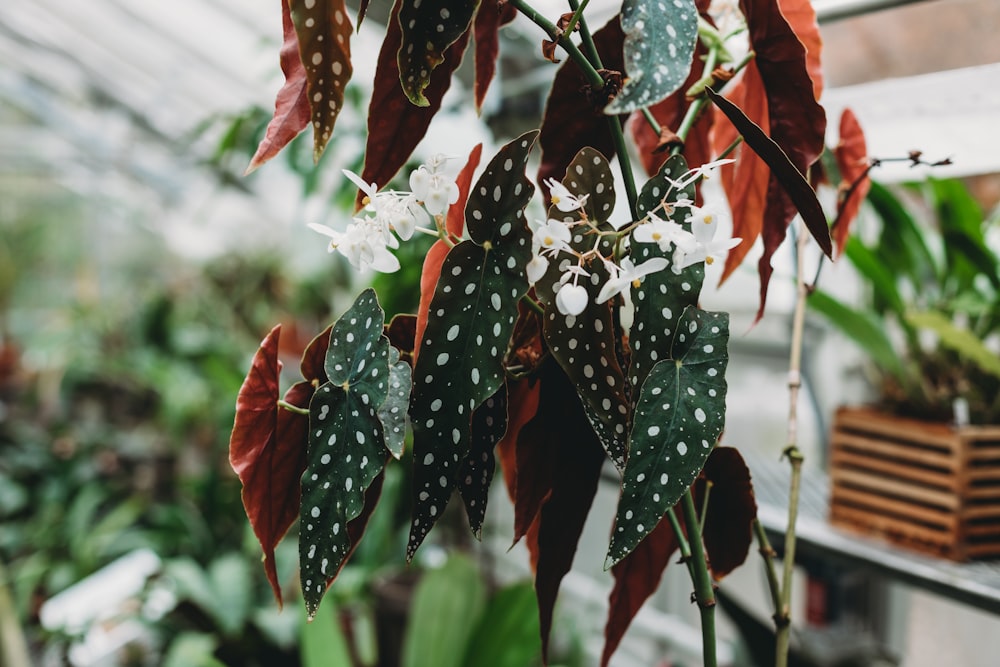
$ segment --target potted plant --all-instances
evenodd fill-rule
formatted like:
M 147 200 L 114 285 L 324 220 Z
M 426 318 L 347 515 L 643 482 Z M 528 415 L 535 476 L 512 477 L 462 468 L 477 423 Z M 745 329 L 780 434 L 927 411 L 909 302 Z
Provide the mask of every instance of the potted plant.
M 885 535 L 896 542 L 955 559 L 1000 555 L 1000 534 L 995 525 L 1000 516 L 1000 495 L 991 489 L 1000 478 L 1000 466 L 996 465 L 1000 424 L 1000 264 L 982 210 L 959 181 L 932 179 L 896 194 L 874 183 L 868 198 L 880 226 L 873 241 L 865 242 L 859 233 L 848 240 L 844 252 L 867 288 L 861 304 L 853 307 L 817 289 L 808 304 L 863 349 L 873 367 L 880 398 L 874 408 L 839 410 L 831 441 L 832 519 L 835 524 Z

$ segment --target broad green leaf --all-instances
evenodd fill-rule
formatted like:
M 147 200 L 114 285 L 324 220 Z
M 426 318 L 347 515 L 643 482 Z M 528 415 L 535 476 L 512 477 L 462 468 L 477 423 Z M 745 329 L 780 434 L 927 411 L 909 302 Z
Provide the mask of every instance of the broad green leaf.
M 627 113 L 655 104 L 677 90 L 687 78 L 693 58 L 698 29 L 698 14 L 694 0 L 624 0 L 621 10 L 621 25 L 625 34 L 624 53 L 627 78 L 622 89 L 606 108 L 604 113 L 611 114 Z
M 350 40 L 353 29 L 347 13 L 344 0 L 288 0 L 292 19 L 298 39 L 300 58 L 305 70 L 308 86 L 307 95 L 311 110 L 311 118 L 314 134 L 314 160 L 318 161 L 331 137 L 335 123 L 344 103 L 344 92 L 353 72 L 350 56 Z
M 468 31 L 479 4 L 479 0 L 439 0 L 435 2 L 423 2 L 419 0 L 400 0 L 399 23 L 402 30 L 402 39 L 397 56 L 400 81 L 405 94 L 414 105 L 425 107 L 431 104 L 422 92 L 429 84 L 432 71 L 445 60 L 445 51 Z
M 936 311 L 927 311 L 923 312 L 908 312 L 905 317 L 908 323 L 912 326 L 932 331 L 937 335 L 941 345 L 956 352 L 959 356 L 977 365 L 984 371 L 992 374 L 1000 378 L 1000 358 L 992 351 L 973 333 L 957 326 L 943 313 Z
M 610 567 L 624 558 L 654 529 L 669 508 L 676 503 L 701 471 L 724 426 L 726 385 L 725 374 L 728 358 L 728 314 L 703 311 L 689 306 L 679 319 L 669 352 L 669 358 L 660 361 L 652 368 L 641 389 L 630 435 L 629 456 L 623 478 L 623 487 L 606 564 Z
M 855 310 L 841 303 L 821 290 L 816 289 L 809 295 L 808 306 L 823 315 L 829 323 L 857 344 L 871 359 L 878 367 L 905 382 L 907 378 L 901 358 L 887 335 L 882 321 L 867 313 Z
M 337 609 L 331 602 L 319 610 L 311 622 L 302 622 L 300 628 L 301 667 L 315 667 L 346 666 L 352 664 L 349 648 L 342 631 Z
M 383 335 L 384 315 L 372 289 L 363 292 L 351 307 L 333 326 L 324 366 L 330 381 L 318 388 L 311 401 L 307 466 L 302 478 L 302 491 L 299 552 L 303 594 L 309 614 L 314 615 L 329 583 L 336 575 L 353 547 L 347 527 L 365 508 L 365 492 L 382 470 L 388 455 L 382 423 L 377 412 L 388 396 L 390 380 L 388 339 Z
M 474 562 L 464 556 L 452 555 L 443 567 L 425 572 L 417 586 L 410 608 L 401 658 L 401 667 L 461 667 L 466 648 L 485 607 L 486 601 L 486 589 Z
M 403 453 L 405 433 L 405 421 L 411 386 L 411 369 L 408 363 L 401 361 L 399 351 L 394 347 L 390 347 L 389 362 L 389 391 L 386 399 L 378 411 L 378 417 L 382 424 L 387 448 L 394 458 L 399 459 Z
M 538 610 L 534 588 L 529 581 L 506 586 L 495 593 L 488 603 L 468 644 L 463 667 L 523 667 L 538 664 L 541 653 L 539 630 Z
M 673 336 L 677 321 L 686 308 L 697 304 L 704 278 L 704 265 L 698 263 L 684 269 L 678 274 L 670 267 L 646 277 L 638 288 L 632 287 L 632 302 L 635 307 L 634 321 L 629 335 L 631 358 L 628 374 L 632 390 L 633 405 L 638 399 L 638 388 L 644 384 L 646 376 L 657 362 L 666 357 L 668 345 Z M 639 214 L 643 216 L 652 213 L 663 219 L 668 217 L 690 232 L 690 223 L 686 221 L 688 209 L 678 206 L 667 216 L 672 203 L 682 199 L 694 199 L 694 184 L 679 190 L 670 182 L 679 178 L 688 171 L 687 163 L 682 156 L 673 156 L 665 162 L 658 173 L 646 183 L 638 199 Z M 636 242 L 633 238 L 630 250 L 632 260 L 636 266 L 654 257 L 662 257 L 672 264 L 672 248 L 662 251 L 657 244 Z
M 877 311 L 881 312 L 887 307 L 894 312 L 901 315 L 905 312 L 905 306 L 897 288 L 897 276 L 883 263 L 875 252 L 862 243 L 857 236 L 850 236 L 844 249 L 845 255 L 859 272 L 863 275 L 872 288 Z
M 875 250 L 880 261 L 898 278 L 907 277 L 915 289 L 919 291 L 923 290 L 928 282 L 940 283 L 942 279 L 938 264 L 926 243 L 917 223 L 890 190 L 876 182 L 872 182 L 869 192 L 868 200 L 881 220 L 881 232 L 878 245 Z
M 496 446 L 506 433 L 508 421 L 507 408 L 507 388 L 505 382 L 496 393 L 488 399 L 474 412 L 471 423 L 471 433 L 470 448 L 460 470 L 458 488 L 464 502 L 471 529 L 477 539 L 481 539 L 482 525 L 485 519 L 489 491 L 496 465 L 494 450 Z
M 498 152 L 474 186 L 466 206 L 466 225 L 471 238 L 455 246 L 445 259 L 429 309 L 430 315 L 416 362 L 410 414 L 414 437 L 414 506 L 407 557 L 412 556 L 446 506 L 456 484 L 459 468 L 469 449 L 470 421 L 473 412 L 498 390 L 503 380 L 503 361 L 518 312 L 518 301 L 529 289 L 524 270 L 530 256 L 530 237 L 523 211 L 535 189 L 523 173 L 537 132 L 529 132 L 507 144 Z

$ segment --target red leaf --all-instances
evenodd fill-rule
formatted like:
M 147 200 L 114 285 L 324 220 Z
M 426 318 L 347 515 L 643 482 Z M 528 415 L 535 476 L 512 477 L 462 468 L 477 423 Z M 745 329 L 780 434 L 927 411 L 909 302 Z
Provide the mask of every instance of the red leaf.
M 398 19 L 400 3 L 396 0 L 379 56 L 368 117 L 368 136 L 362 177 L 365 182 L 386 185 L 407 161 L 414 149 L 426 133 L 431 121 L 440 108 L 445 93 L 450 86 L 452 74 L 460 64 L 470 37 L 470 31 L 466 32 L 446 50 L 444 63 L 432 71 L 430 83 L 423 92 L 429 103 L 426 107 L 415 106 L 405 96 L 400 86 L 397 56 L 402 37 Z M 358 203 L 364 194 L 359 193 Z
M 306 72 L 299 53 L 298 40 L 291 17 L 288 2 L 282 0 L 283 44 L 280 51 L 280 65 L 285 77 L 285 81 L 276 98 L 274 115 L 268 125 L 265 134 L 247 168 L 245 174 L 249 174 L 276 155 L 308 125 L 311 113 L 308 101 Z
M 806 51 L 806 65 L 809 76 L 813 84 L 813 91 L 815 99 L 820 99 L 824 83 L 821 63 L 822 41 L 815 11 L 810 0 L 779 0 L 780 10 Z
M 416 316 L 411 314 L 396 314 L 386 327 L 386 335 L 389 339 L 391 345 L 395 347 L 400 353 L 400 359 L 412 367 L 415 348 Z
M 695 498 L 704 498 L 706 482 L 712 482 L 706 513 L 704 519 L 703 540 L 714 578 L 717 582 L 744 562 L 754 539 L 752 525 L 757 513 L 757 508 L 750 473 L 737 448 L 717 446 L 712 452 L 695 487 Z
M 660 521 L 651 533 L 645 537 L 631 553 L 611 568 L 615 582 L 610 596 L 608 618 L 605 630 L 605 644 L 602 655 L 601 667 L 606 667 L 632 620 L 644 603 L 658 588 L 662 575 L 672 556 L 679 546 L 675 533 L 669 521 Z
M 497 56 L 499 51 L 499 27 L 513 21 L 516 16 L 516 9 L 512 4 L 495 2 L 490 0 L 486 0 L 481 3 L 475 19 L 474 27 L 475 39 L 475 101 L 477 112 L 481 109 L 482 103 L 495 73 Z
M 346 8 L 344 0 L 288 0 L 292 18 L 298 38 L 300 58 L 308 81 L 307 99 L 311 109 L 311 117 L 314 133 L 314 160 L 318 161 L 331 137 L 336 120 L 343 106 L 344 92 L 353 70 L 350 58 L 350 40 L 353 30 Z
M 329 325 L 322 333 L 313 338 L 304 351 L 300 364 L 300 370 L 304 378 L 318 386 L 326 383 L 328 379 L 325 368 L 325 361 L 333 325 Z
M 845 108 L 841 115 L 839 129 L 839 141 L 833 152 L 842 178 L 839 187 L 838 209 L 833 228 L 833 232 L 838 253 L 843 253 L 850 231 L 850 227 L 870 189 L 869 167 L 866 142 L 863 131 L 854 114 L 849 108 Z
M 274 549 L 298 516 L 300 492 L 299 480 L 305 467 L 305 454 L 308 419 L 277 407 L 279 363 L 277 356 L 280 325 L 270 332 L 255 355 L 251 368 L 238 394 L 236 416 L 230 442 L 230 463 L 243 484 L 242 499 L 249 521 L 263 549 L 265 571 L 280 606 L 282 600 L 274 559 Z M 299 383 L 286 392 L 286 400 L 297 405 L 307 404 L 313 388 L 307 383 Z
M 725 281 L 743 261 L 759 236 L 763 227 L 767 188 L 770 177 L 770 171 L 762 159 L 745 144 L 737 148 L 736 161 L 732 168 L 720 170 L 722 184 L 730 205 L 733 221 L 733 237 L 741 238 L 743 242 L 729 251 L 720 282 Z M 729 99 L 767 134 L 768 128 L 767 102 L 755 63 L 751 61 L 744 70 L 743 78 L 731 91 Z M 717 119 L 713 136 L 715 152 L 720 152 L 730 145 L 738 135 L 736 128 L 717 106 L 713 114 Z
M 560 66 L 554 78 L 541 125 L 540 144 L 543 152 L 537 179 L 540 183 L 551 177 L 558 179 L 562 177 L 573 158 L 582 147 L 590 146 L 607 156 L 616 154 L 608 123 L 608 117 L 603 112 L 605 99 L 592 100 L 588 98 L 589 86 L 575 63 L 568 61 Z M 617 16 L 593 35 L 596 46 L 606 69 L 624 71 L 623 48 L 624 36 Z
M 360 0 L 359 5 L 357 19 L 357 26 L 359 30 L 362 23 L 366 15 L 368 7 L 370 0 Z
M 537 558 L 535 585 L 539 608 L 543 661 L 547 661 L 548 643 L 556 599 L 561 581 L 571 568 L 580 536 L 596 492 L 606 455 L 600 441 L 591 426 L 572 384 L 551 357 L 540 371 L 541 385 L 538 414 L 522 429 L 518 444 L 519 454 L 522 440 L 533 440 L 535 448 L 552 450 L 553 462 L 549 480 L 551 490 L 538 515 Z M 518 480 L 519 495 L 525 479 L 519 457 Z
M 444 241 L 438 240 L 432 246 L 425 257 L 420 280 L 420 298 L 416 319 L 413 354 L 414 364 L 426 328 L 430 303 L 435 291 L 443 262 L 451 248 Z M 464 212 L 475 170 L 479 164 L 482 152 L 482 144 L 478 144 L 471 152 L 466 164 L 459 173 L 456 179 L 456 183 L 459 189 L 459 198 L 448 210 L 446 221 L 446 231 L 456 237 L 461 237 L 464 229 Z

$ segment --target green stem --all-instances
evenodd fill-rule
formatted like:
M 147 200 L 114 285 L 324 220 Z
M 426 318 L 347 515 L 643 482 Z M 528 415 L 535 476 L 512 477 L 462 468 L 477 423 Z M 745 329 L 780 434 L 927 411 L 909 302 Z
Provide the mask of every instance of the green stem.
M 302 415 L 310 415 L 308 408 L 303 408 L 294 405 L 287 402 L 280 398 L 277 402 L 278 407 L 297 414 Z
M 709 571 L 702 541 L 702 535 L 692 492 L 688 489 L 680 501 L 688 533 L 691 555 L 691 567 L 696 599 L 699 606 L 703 645 L 703 666 L 708 667 L 717 666 L 715 620 L 715 612 L 716 601 L 713 582 Z
M 591 63 L 600 70 L 603 66 L 591 32 L 583 15 L 583 11 L 589 3 L 589 0 L 583 0 L 582 3 L 577 0 L 568 0 L 570 8 L 575 12 L 566 30 L 566 34 L 571 34 L 577 22 L 579 22 L 582 43 Z
M 12 667 L 30 667 L 31 662 L 26 639 L 18 617 L 14 602 L 10 593 L 9 578 L 4 564 L 0 561 L 0 664 Z
M 557 42 L 565 51 L 570 59 L 580 67 L 589 84 L 598 88 L 604 88 L 604 80 L 587 58 L 572 41 L 568 34 L 558 28 L 524 0 L 510 0 L 511 4 L 521 13 L 541 28 L 551 40 Z
M 521 297 L 521 302 L 531 309 L 540 316 L 544 316 L 544 309 L 539 302 L 536 301 L 527 295 Z
M 781 607 L 781 587 L 777 577 L 774 559 L 776 554 L 768 539 L 762 523 L 756 517 L 753 522 L 753 529 L 758 542 L 759 552 L 764 562 L 765 573 L 768 581 L 768 587 L 775 613 L 775 620 L 777 621 L 777 614 Z

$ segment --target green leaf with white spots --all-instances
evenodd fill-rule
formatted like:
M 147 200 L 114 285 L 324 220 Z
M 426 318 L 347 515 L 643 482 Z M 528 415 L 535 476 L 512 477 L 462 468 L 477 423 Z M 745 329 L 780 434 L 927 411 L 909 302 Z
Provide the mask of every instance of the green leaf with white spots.
M 652 368 L 641 388 L 630 434 L 629 455 L 623 478 L 623 485 L 606 566 L 610 567 L 624 558 L 651 532 L 670 507 L 676 503 L 701 471 L 724 426 L 726 386 L 725 373 L 728 360 L 729 314 L 709 312 L 689 306 L 679 318 L 667 358 L 660 361 Z
M 344 0 L 288 0 L 298 42 L 301 61 L 305 69 L 307 84 L 307 96 L 311 112 L 311 122 L 314 133 L 314 159 L 318 161 L 331 137 L 336 120 L 343 106 L 345 90 L 353 72 L 350 56 L 350 40 L 353 29 L 347 13 Z
M 621 10 L 621 25 L 625 34 L 624 53 L 626 79 L 623 88 L 605 109 L 605 114 L 614 115 L 628 113 L 657 103 L 677 90 L 688 77 L 696 46 L 698 27 L 698 13 L 694 0 L 624 0 Z
M 403 453 L 405 434 L 405 422 L 411 387 L 411 369 L 408 363 L 400 360 L 400 353 L 396 348 L 390 346 L 389 353 L 389 387 L 387 397 L 378 412 L 378 416 L 383 426 L 386 447 L 395 459 L 400 459 Z
M 503 361 L 518 313 L 518 301 L 528 290 L 525 267 L 530 257 L 530 234 L 523 213 L 535 189 L 525 175 L 525 167 L 538 131 L 532 131 L 513 140 L 498 152 L 473 188 L 466 206 L 466 223 L 471 239 L 454 246 L 445 259 L 429 309 L 429 316 L 415 368 L 410 414 L 414 438 L 414 508 L 407 554 L 409 560 L 444 509 L 456 485 L 460 465 L 469 451 L 471 418 L 476 409 L 499 390 L 504 378 Z
M 667 347 L 673 336 L 677 321 L 686 307 L 697 304 L 704 279 L 704 264 L 698 263 L 684 269 L 678 274 L 669 266 L 663 270 L 647 276 L 638 288 L 632 287 L 632 302 L 635 308 L 633 323 L 629 335 L 631 353 L 629 380 L 633 389 L 633 401 L 637 400 L 637 389 L 644 384 L 646 376 L 657 362 L 667 357 Z M 642 217 L 651 212 L 662 219 L 670 218 L 689 232 L 691 224 L 685 220 L 689 210 L 684 207 L 671 207 L 672 203 L 684 199 L 693 200 L 695 196 L 694 184 L 679 190 L 670 181 L 678 179 L 689 170 L 683 157 L 678 155 L 668 159 L 657 174 L 647 182 L 638 199 L 637 206 Z M 633 239 L 630 248 L 630 255 L 634 264 L 638 265 L 655 257 L 663 257 L 672 265 L 673 247 L 663 250 L 655 243 L 640 243 Z
M 496 446 L 506 433 L 508 420 L 507 409 L 507 388 L 505 382 L 495 395 L 485 401 L 472 416 L 470 448 L 460 470 L 458 488 L 464 503 L 472 532 L 480 540 L 485 516 L 489 491 L 496 465 L 494 450 Z
M 479 0 L 400 0 L 399 23 L 403 34 L 397 57 L 400 80 L 404 93 L 414 105 L 425 107 L 431 104 L 422 92 L 430 83 L 431 72 L 445 60 L 445 51 L 467 31 L 479 5 Z
M 391 381 L 388 340 L 383 334 L 384 314 L 372 289 L 364 291 L 333 327 L 324 364 L 329 380 L 318 388 L 310 403 L 307 465 L 302 477 L 299 548 L 302 588 L 308 614 L 314 615 L 327 588 L 353 548 L 347 525 L 363 512 L 366 491 L 382 470 L 389 454 L 378 410 L 386 401 Z

